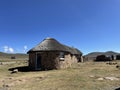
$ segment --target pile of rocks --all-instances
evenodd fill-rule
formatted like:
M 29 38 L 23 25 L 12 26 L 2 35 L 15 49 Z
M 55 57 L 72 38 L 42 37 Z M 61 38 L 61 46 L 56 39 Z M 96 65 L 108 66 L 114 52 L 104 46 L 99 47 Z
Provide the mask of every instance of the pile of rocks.
M 120 78 L 118 77 L 112 77 L 114 76 L 110 77 L 102 77 L 91 75 L 88 77 L 93 78 L 100 81 L 105 80 L 116 81 L 120 80 Z
M 97 80 L 105 80 L 116 81 L 120 80 L 119 78 L 115 77 L 99 77 L 101 78 L 97 78 Z

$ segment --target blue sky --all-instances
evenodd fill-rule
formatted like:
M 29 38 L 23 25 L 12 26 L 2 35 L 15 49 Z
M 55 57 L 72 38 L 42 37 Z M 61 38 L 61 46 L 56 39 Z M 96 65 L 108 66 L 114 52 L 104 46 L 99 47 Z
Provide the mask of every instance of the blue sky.
M 0 51 L 11 53 L 9 52 L 16 53 L 24 53 L 36 45 L 40 42 L 45 38 L 48 37 L 52 37 L 56 39 L 60 42 L 67 45 L 75 47 L 79 49 L 85 54 L 95 51 L 115 51 L 120 52 L 120 44 L 119 40 L 120 30 L 120 0 L 0 0 Z

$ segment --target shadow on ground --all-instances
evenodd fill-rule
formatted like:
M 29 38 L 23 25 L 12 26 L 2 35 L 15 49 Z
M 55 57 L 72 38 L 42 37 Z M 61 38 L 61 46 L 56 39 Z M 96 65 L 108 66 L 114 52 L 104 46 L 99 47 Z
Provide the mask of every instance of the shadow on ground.
M 57 70 L 55 69 L 48 69 L 50 70 L 47 69 L 35 70 L 30 69 L 29 66 L 22 66 L 20 67 L 16 67 L 7 69 L 10 71 L 14 71 L 16 69 L 20 72 L 31 72 L 34 71 L 32 72 L 39 71 L 44 71 Z
M 28 72 L 33 71 L 27 66 L 20 66 L 22 67 L 18 67 L 10 68 L 7 70 L 12 71 L 16 69 L 20 72 Z

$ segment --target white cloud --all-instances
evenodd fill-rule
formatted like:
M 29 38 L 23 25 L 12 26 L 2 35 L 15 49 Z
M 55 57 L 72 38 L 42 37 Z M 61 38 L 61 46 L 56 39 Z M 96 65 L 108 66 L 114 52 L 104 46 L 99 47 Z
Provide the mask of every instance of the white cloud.
M 15 49 L 7 45 L 6 45 L 2 47 L 5 53 L 16 53 L 14 52 L 22 53 L 26 53 L 26 52 L 28 48 L 27 44 L 26 46 L 25 44 L 22 49 L 18 48 L 20 49 Z
M 10 53 L 14 53 L 14 49 L 10 47 L 9 50 Z
M 25 45 L 24 48 L 24 50 L 27 50 L 27 45 Z
M 4 52 L 9 53 L 14 53 L 14 49 L 10 47 L 5 45 L 3 48 L 4 50 Z
M 28 48 L 26 44 L 24 47 L 24 51 L 25 53 Z

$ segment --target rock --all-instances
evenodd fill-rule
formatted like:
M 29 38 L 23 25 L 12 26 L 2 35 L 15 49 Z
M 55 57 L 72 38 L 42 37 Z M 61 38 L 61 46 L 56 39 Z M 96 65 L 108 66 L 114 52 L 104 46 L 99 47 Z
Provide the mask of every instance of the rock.
M 16 73 L 18 73 L 18 69 L 14 69 L 11 73 L 11 74 Z
M 106 80 L 111 80 L 111 81 L 115 80 L 119 80 L 119 78 L 113 77 L 105 77 Z
M 100 81 L 105 79 L 103 78 L 99 78 L 96 80 L 100 80 Z
M 94 75 L 90 75 L 89 77 L 94 78 L 95 76 Z

